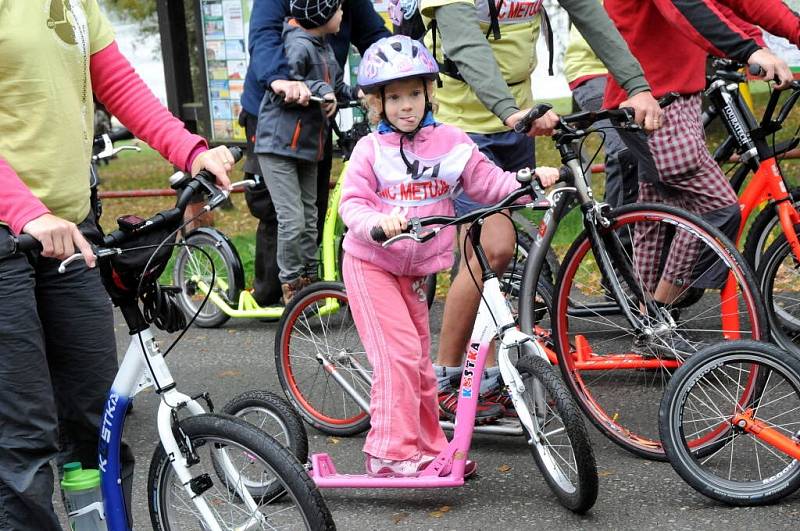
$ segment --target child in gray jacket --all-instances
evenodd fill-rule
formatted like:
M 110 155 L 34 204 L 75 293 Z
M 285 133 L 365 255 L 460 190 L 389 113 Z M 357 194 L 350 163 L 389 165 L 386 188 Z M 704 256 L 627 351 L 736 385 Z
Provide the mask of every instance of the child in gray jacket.
M 284 103 L 281 96 L 269 90 L 265 93 L 259 112 L 255 148 L 276 211 L 278 223 L 277 259 L 284 303 L 288 304 L 296 292 L 310 283 L 317 271 L 317 211 L 315 203 L 317 192 L 317 163 L 322 157 L 328 131 L 328 121 L 336 111 L 336 99 L 356 99 L 357 91 L 343 83 L 342 74 L 326 36 L 338 32 L 342 17 L 341 0 L 290 0 L 290 17 L 284 23 L 282 38 L 292 80 L 304 81 L 313 95 L 324 99 L 325 103 L 311 102 L 306 106 Z

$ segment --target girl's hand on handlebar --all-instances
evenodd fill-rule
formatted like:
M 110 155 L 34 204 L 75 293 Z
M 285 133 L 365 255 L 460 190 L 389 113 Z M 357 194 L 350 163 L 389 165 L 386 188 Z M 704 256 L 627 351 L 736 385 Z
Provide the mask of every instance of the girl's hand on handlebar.
M 23 227 L 22 232 L 29 234 L 39 241 L 42 245 L 42 256 L 63 260 L 67 259 L 75 253 L 76 247 L 83 256 L 88 267 L 93 268 L 96 264 L 96 258 L 91 246 L 82 235 L 75 224 L 51 214 L 45 214 L 30 221 Z
M 629 107 L 634 109 L 635 117 L 635 122 L 642 127 L 648 133 L 660 128 L 663 124 L 663 116 L 664 112 L 650 91 L 643 91 L 620 103 L 619 107 Z
M 191 174 L 195 175 L 204 169 L 213 174 L 216 178 L 217 185 L 224 190 L 230 191 L 231 184 L 228 173 L 233 167 L 235 163 L 234 157 L 230 151 L 226 146 L 219 146 L 201 153 L 196 157 L 192 163 Z
M 539 167 L 535 169 L 534 173 L 543 188 L 546 188 L 556 183 L 559 179 L 559 169 L 551 167 Z
M 323 95 L 323 100 L 326 100 L 321 104 L 325 115 L 329 118 L 335 114 L 337 108 L 337 104 L 335 94 L 332 92 Z
M 407 228 L 407 220 L 400 208 L 395 207 L 390 214 L 385 215 L 380 221 L 378 225 L 382 228 L 387 240 L 399 234 Z

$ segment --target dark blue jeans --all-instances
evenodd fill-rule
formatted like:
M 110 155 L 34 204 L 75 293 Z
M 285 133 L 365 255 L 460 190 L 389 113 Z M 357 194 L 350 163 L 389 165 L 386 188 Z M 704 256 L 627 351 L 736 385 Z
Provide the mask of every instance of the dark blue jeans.
M 97 468 L 97 445 L 100 422 L 106 396 L 117 370 L 116 346 L 114 336 L 112 306 L 102 285 L 98 269 L 87 269 L 82 262 L 71 265 L 63 275 L 57 272 L 58 261 L 32 253 L 0 259 L 0 529 L 35 529 L 40 530 L 61 529 L 52 506 L 53 478 L 50 462 L 54 460 L 58 467 L 68 461 L 79 461 L 87 468 Z M 123 475 L 129 503 L 133 463 L 132 452 L 125 446 Z M 96 230 L 91 219 L 81 224 L 81 230 Z M 8 229 L 0 225 L 0 237 L 7 237 Z
M 506 171 L 516 171 L 526 167 L 535 168 L 534 142 L 531 138 L 511 131 L 490 134 L 468 133 L 468 135 L 478 147 L 481 152 L 495 164 Z M 474 200 L 468 196 L 464 191 L 454 198 L 454 206 L 456 215 L 461 216 L 487 205 Z

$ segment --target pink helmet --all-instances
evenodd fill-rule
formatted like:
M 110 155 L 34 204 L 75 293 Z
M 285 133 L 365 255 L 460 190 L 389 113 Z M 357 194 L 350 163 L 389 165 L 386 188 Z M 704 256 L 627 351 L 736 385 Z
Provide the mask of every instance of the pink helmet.
M 390 82 L 413 77 L 421 77 L 425 79 L 435 79 L 439 71 L 438 65 L 429 51 L 418 41 L 403 35 L 395 35 L 390 37 L 383 38 L 373 44 L 366 50 L 359 66 L 357 80 L 358 86 L 366 92 L 373 92 Z

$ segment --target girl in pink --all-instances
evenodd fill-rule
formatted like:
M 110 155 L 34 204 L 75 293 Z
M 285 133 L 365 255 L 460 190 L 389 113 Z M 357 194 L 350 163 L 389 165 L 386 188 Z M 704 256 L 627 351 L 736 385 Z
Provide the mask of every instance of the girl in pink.
M 452 265 L 453 227 L 423 245 L 405 240 L 385 248 L 371 239 L 369 230 L 379 225 L 390 238 L 405 228 L 407 218 L 454 214 L 451 197 L 458 187 L 486 202 L 498 201 L 519 186 L 514 173 L 502 171 L 485 157 L 463 131 L 434 121 L 432 111 L 433 82 L 439 69 L 430 53 L 417 41 L 400 35 L 382 39 L 366 50 L 358 71 L 358 84 L 366 94 L 371 120 L 379 121 L 377 131 L 363 138 L 354 149 L 345 178 L 339 211 L 348 229 L 344 242 L 343 276 L 353 317 L 374 372 L 370 406 L 371 426 L 364 448 L 367 474 L 374 476 L 415 476 L 448 444 L 439 423 L 436 380 L 429 355 L 430 339 L 424 277 Z M 558 172 L 552 168 L 539 168 L 536 175 L 545 187 L 557 180 Z M 465 475 L 472 475 L 476 466 L 468 461 Z

